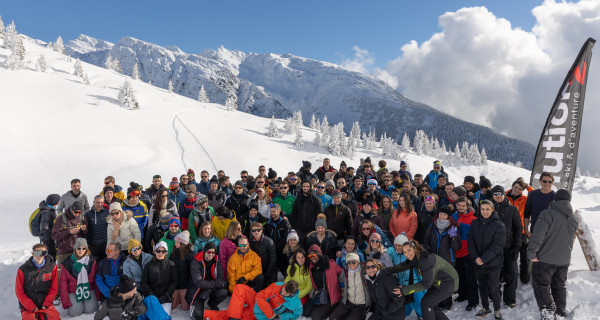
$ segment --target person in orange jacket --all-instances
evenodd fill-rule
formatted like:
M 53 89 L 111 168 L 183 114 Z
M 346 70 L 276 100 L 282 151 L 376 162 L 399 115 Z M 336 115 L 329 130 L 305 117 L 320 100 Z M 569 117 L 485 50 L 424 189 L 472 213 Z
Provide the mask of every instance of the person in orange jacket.
M 262 274 L 262 269 L 261 258 L 253 251 L 249 247 L 249 242 L 247 237 L 241 236 L 238 241 L 238 247 L 235 252 L 230 258 L 227 265 L 227 278 L 229 282 L 229 291 L 232 293 L 236 284 L 246 284 L 258 291 L 263 290 L 265 283 L 265 278 Z

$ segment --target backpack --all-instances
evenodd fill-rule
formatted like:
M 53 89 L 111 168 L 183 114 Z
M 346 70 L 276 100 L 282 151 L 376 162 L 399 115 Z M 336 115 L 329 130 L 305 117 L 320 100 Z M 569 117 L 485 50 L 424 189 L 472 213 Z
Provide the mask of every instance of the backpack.
M 32 235 L 36 237 L 38 237 L 41 235 L 40 232 L 41 214 L 39 214 L 40 210 L 38 207 L 37 209 L 33 211 L 29 218 L 29 230 Z

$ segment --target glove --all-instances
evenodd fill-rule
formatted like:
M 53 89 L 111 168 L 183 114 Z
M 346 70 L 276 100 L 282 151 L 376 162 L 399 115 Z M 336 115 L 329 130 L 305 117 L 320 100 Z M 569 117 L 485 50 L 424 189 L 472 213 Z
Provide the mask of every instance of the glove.
M 244 284 L 246 281 L 247 280 L 243 277 L 242 277 L 238 279 L 237 283 L 240 284 Z
M 458 235 L 458 231 L 456 227 L 457 226 L 451 226 L 451 227 L 448 232 L 448 235 L 453 238 L 457 236 Z
M 162 295 L 158 300 L 160 304 L 168 303 L 172 301 L 171 300 L 170 297 L 166 295 Z
M 217 288 L 228 288 L 228 282 L 224 280 L 217 280 Z
M 414 294 L 409 294 L 411 295 L 406 295 L 405 298 L 405 304 L 407 304 L 415 301 L 415 299 Z

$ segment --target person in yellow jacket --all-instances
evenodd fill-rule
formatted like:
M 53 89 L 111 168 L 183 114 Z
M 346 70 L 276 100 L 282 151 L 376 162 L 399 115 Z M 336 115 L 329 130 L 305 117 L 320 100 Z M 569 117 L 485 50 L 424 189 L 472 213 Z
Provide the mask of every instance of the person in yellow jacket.
M 222 240 L 226 233 L 227 229 L 229 225 L 232 221 L 237 221 L 236 217 L 235 212 L 230 211 L 228 208 L 223 206 L 224 207 L 219 207 L 216 211 L 216 216 L 212 218 L 212 227 L 214 235 L 220 239 L 218 240 Z
M 126 196 L 121 186 L 115 184 L 115 178 L 112 176 L 107 176 L 104 180 L 104 188 L 108 187 L 112 188 L 113 190 L 113 196 L 116 198 L 121 200 L 121 202 L 124 201 Z M 106 189 L 103 189 L 100 193 L 100 195 L 104 196 L 105 190 Z
M 287 275 L 285 278 L 284 282 L 289 282 L 291 279 L 297 282 L 299 286 L 299 297 L 303 306 L 308 300 L 311 292 L 313 288 L 309 270 L 310 260 L 309 262 L 305 250 L 301 248 L 296 250 L 290 259 L 290 264 L 287 269 Z
M 229 291 L 232 292 L 236 284 L 245 284 L 253 288 L 257 292 L 265 288 L 265 278 L 262 274 L 262 270 L 261 259 L 255 252 L 250 249 L 248 238 L 242 235 L 238 240 L 238 248 L 228 261 L 227 268 L 227 278 L 229 282 Z

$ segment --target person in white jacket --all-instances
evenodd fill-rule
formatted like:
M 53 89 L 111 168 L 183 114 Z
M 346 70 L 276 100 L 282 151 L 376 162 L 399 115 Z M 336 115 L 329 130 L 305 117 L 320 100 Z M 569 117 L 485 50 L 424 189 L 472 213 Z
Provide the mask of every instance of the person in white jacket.
M 137 223 L 133 217 L 133 213 L 130 211 L 122 211 L 121 205 L 115 202 L 110 205 L 109 209 L 110 215 L 107 219 L 108 224 L 107 231 L 107 238 L 109 243 L 118 242 L 121 244 L 121 248 L 127 248 L 130 239 L 135 239 L 141 242 L 141 233 Z

